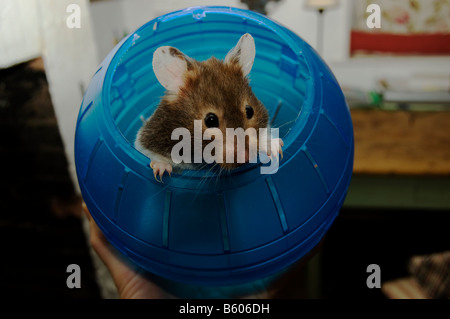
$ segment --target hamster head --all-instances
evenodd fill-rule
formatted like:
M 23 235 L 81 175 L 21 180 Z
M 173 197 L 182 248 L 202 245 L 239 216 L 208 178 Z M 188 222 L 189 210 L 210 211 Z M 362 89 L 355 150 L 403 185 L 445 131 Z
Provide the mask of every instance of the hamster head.
M 184 125 L 194 137 L 194 119 L 202 122 L 202 152 L 211 141 L 220 142 L 223 147 L 216 147 L 212 153 L 215 157 L 218 164 L 225 169 L 233 169 L 253 159 L 256 154 L 252 150 L 257 149 L 259 128 L 267 128 L 269 118 L 267 110 L 253 93 L 247 77 L 252 67 L 255 56 L 255 45 L 251 34 L 245 34 L 240 39 L 236 46 L 230 50 L 223 61 L 213 57 L 203 62 L 196 61 L 175 48 L 166 46 L 158 48 L 154 53 L 153 68 L 158 81 L 166 88 L 166 93 L 162 100 L 160 105 L 179 111 L 179 116 L 183 117 Z M 244 136 L 235 133 L 241 132 L 249 133 Z M 221 141 L 217 140 L 221 134 Z

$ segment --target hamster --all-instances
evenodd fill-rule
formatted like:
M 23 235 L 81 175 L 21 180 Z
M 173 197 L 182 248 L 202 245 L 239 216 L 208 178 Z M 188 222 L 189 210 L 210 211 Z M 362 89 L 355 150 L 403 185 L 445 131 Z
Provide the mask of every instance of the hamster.
M 200 145 L 203 152 L 208 143 L 216 139 L 209 134 L 209 139 L 201 138 L 200 142 L 194 131 L 195 119 L 197 124 L 201 124 L 202 133 L 218 130 L 222 133 L 223 152 L 215 154 L 222 161 L 215 161 L 222 169 L 230 170 L 238 167 L 244 163 L 249 162 L 254 155 L 249 153 L 250 145 L 259 144 L 271 159 L 279 154 L 282 156 L 283 140 L 265 137 L 266 143 L 262 143 L 257 136 L 249 136 L 245 140 L 245 150 L 234 145 L 234 137 L 227 141 L 226 128 L 256 129 L 269 128 L 269 117 L 267 109 L 256 97 L 252 91 L 247 77 L 251 70 L 255 56 L 255 46 L 253 37 L 247 33 L 242 36 L 235 47 L 230 50 L 223 61 L 212 57 L 205 61 L 201 62 L 189 57 L 176 48 L 168 46 L 158 47 L 153 56 L 152 66 L 157 79 L 166 91 L 154 113 L 147 120 L 143 120 L 143 124 L 137 133 L 135 143 L 135 148 L 151 159 L 150 163 L 155 179 L 161 182 L 165 171 L 170 176 L 173 170 L 196 169 L 203 167 L 205 163 L 183 162 L 176 162 L 171 155 L 172 151 L 179 140 L 172 139 L 172 134 L 176 128 L 185 128 L 189 131 L 192 144 Z M 192 154 L 182 154 L 194 156 L 194 148 L 190 148 Z M 239 156 L 246 160 L 242 161 L 237 160 Z

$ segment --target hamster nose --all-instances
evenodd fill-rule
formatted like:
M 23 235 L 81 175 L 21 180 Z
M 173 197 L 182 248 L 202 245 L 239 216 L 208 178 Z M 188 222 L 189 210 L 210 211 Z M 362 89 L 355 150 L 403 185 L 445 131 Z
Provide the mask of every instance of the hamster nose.
M 244 150 L 240 149 L 238 149 L 238 147 L 237 143 L 231 144 L 226 143 L 225 146 L 226 150 L 224 154 L 225 155 L 224 162 L 226 162 L 231 165 L 232 163 L 237 164 L 238 167 L 240 163 L 241 164 L 248 163 L 249 161 L 249 148 L 247 144 L 244 146 Z

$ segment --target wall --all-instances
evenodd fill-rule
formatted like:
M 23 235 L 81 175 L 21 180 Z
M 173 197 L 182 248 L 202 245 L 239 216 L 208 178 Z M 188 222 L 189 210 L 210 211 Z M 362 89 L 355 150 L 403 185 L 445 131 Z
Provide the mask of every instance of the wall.
M 76 121 L 84 92 L 87 87 L 92 76 L 97 69 L 98 65 L 96 46 L 93 38 L 87 0 L 39 0 L 42 29 L 43 49 L 43 57 L 52 100 L 59 125 L 61 135 L 65 144 L 66 153 L 69 160 L 69 170 L 76 185 L 74 154 L 74 141 Z M 66 22 L 67 17 L 66 8 L 71 2 L 80 5 L 81 13 L 81 29 L 71 29 L 67 27 Z
M 350 58 L 344 61 L 329 62 L 330 66 L 341 85 L 342 86 L 353 87 L 368 90 L 374 89 L 378 80 L 385 78 L 400 78 L 406 81 L 418 75 L 430 75 L 447 78 L 450 76 L 450 57 L 439 57 L 371 57 Z
M 325 10 L 322 17 L 323 25 L 323 48 L 321 55 L 328 61 L 340 61 L 345 60 L 348 56 L 349 38 L 348 33 L 350 29 L 351 17 L 351 0 L 341 0 L 339 6 Z M 268 16 L 290 29 L 300 36 L 312 46 L 318 49 L 318 43 L 320 38 L 318 34 L 319 22 L 320 17 L 317 11 L 305 8 L 305 0 L 283 0 L 279 2 L 269 3 L 268 7 Z
M 367 90 L 373 90 L 376 86 L 378 79 L 388 77 L 398 77 L 407 79 L 418 74 L 430 74 L 450 76 L 450 57 L 422 57 L 418 56 L 404 57 L 361 57 L 357 58 L 349 56 L 350 32 L 353 13 L 353 0 L 341 0 L 339 6 L 325 11 L 323 15 L 323 48 L 322 57 L 327 62 L 342 86 L 351 87 Z M 316 49 L 318 45 L 317 29 L 319 16 L 316 12 L 305 9 L 304 4 L 306 0 L 283 0 L 277 3 L 269 3 L 269 16 L 291 29 Z
M 41 48 L 40 29 L 38 5 L 36 1 L 22 0 L 4 0 L 0 5 L 0 68 L 5 68 L 17 63 L 29 60 L 38 57 L 41 52 Z
M 91 3 L 90 7 L 92 16 L 92 22 L 96 44 L 97 44 L 98 56 L 99 61 L 102 61 L 107 54 L 122 37 L 134 31 L 147 22 L 155 18 L 164 14 L 191 6 L 212 5 L 232 6 L 236 7 L 245 8 L 247 7 L 238 0 L 192 0 L 188 1 L 184 0 L 155 0 L 151 1 L 143 0 L 111 0 L 107 1 L 100 1 Z

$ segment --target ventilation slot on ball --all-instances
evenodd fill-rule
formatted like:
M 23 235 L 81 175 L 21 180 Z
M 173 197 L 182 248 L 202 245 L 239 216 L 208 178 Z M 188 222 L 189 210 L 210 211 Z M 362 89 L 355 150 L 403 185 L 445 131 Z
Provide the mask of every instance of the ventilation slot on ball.
M 288 226 L 282 205 L 275 186 L 271 177 L 269 176 L 266 180 L 268 186 L 270 191 L 278 213 L 280 221 L 281 224 L 284 232 L 288 232 Z
M 319 167 L 319 166 L 306 147 L 305 146 L 302 150 L 308 159 L 311 163 L 320 179 L 325 189 L 327 194 L 330 194 L 330 190 L 326 181 Z
M 228 227 L 226 217 L 226 210 L 225 205 L 224 198 L 223 194 L 219 194 L 218 197 L 220 220 L 222 236 L 223 248 L 224 252 L 229 252 L 230 250 L 230 243 L 228 231 Z
M 171 191 L 167 189 L 165 196 L 164 208 L 163 217 L 163 222 L 162 229 L 163 227 L 162 233 L 163 237 L 162 242 L 164 247 L 168 247 L 169 233 L 169 223 L 170 215 L 169 217 L 170 212 L 171 200 Z

